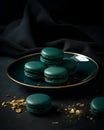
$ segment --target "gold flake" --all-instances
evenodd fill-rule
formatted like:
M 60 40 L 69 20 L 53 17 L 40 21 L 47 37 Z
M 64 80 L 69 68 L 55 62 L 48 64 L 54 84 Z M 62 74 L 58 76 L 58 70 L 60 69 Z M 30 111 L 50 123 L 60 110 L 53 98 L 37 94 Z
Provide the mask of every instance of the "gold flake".
M 22 102 L 21 104 L 20 102 L 20 106 L 26 106 L 26 102 Z
M 90 120 L 93 120 L 93 117 L 90 117 Z
M 76 103 L 76 106 L 79 106 L 80 104 L 80 102 Z
M 18 113 L 22 112 L 22 107 L 24 106 L 25 108 L 26 104 L 26 103 L 25 99 L 21 98 L 22 99 L 16 99 L 18 100 L 14 99 L 10 101 L 6 101 L 2 102 L 2 106 L 4 107 L 9 106 L 11 106 L 11 109 L 16 111 Z M 14 97 L 16 97 L 15 95 Z
M 13 106 L 11 107 L 13 111 L 16 107 L 14 106 Z
M 78 115 L 82 112 L 80 110 L 76 110 L 75 114 L 76 112 L 76 115 Z
M 67 111 L 67 108 L 64 108 L 65 111 Z
M 69 111 L 71 114 L 75 113 L 75 110 L 73 108 Z
M 84 107 L 85 105 L 84 104 L 80 104 L 79 107 Z
M 2 102 L 2 106 L 6 105 L 5 104 L 5 102 Z
M 16 100 L 13 100 L 9 103 L 11 104 L 15 103 Z
M 14 110 L 18 113 L 21 113 L 22 111 L 22 109 L 21 108 L 17 108 Z
M 52 122 L 53 125 L 58 125 L 60 123 L 57 121 Z

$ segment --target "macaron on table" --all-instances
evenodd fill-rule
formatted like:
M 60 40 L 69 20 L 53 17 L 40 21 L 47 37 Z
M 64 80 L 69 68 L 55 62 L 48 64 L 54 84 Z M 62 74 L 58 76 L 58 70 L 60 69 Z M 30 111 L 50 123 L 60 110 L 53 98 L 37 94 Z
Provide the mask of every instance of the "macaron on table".
M 104 97 L 96 97 L 93 99 L 92 100 L 90 104 L 91 111 L 94 116 L 104 118 Z
M 97 63 L 91 58 L 82 54 L 80 54 L 72 52 L 65 52 L 62 50 L 58 48 L 50 47 L 44 47 L 39 53 L 35 53 L 24 56 L 18 59 L 8 66 L 7 73 L 10 79 L 14 80 L 13 81 L 26 87 L 29 87 L 37 89 L 57 89 L 68 88 L 81 85 L 88 82 L 93 79 L 96 75 L 98 71 L 99 68 Z
M 36 94 L 32 94 L 27 97 L 26 100 L 26 108 L 28 112 L 39 115 L 44 114 L 50 111 L 51 107 L 52 107 L 51 104 L 51 100 L 50 96 L 46 95 L 48 94 L 37 93 Z

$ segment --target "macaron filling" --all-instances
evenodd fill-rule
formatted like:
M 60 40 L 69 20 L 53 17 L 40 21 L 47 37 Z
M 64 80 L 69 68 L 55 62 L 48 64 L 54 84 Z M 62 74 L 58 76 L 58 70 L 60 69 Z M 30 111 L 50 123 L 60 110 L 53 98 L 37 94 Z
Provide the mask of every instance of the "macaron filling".
M 48 65 L 59 65 L 63 62 L 62 59 L 57 59 L 59 60 L 54 59 L 56 60 L 51 59 L 50 61 L 50 59 L 46 59 L 41 56 L 40 57 L 40 61 Z

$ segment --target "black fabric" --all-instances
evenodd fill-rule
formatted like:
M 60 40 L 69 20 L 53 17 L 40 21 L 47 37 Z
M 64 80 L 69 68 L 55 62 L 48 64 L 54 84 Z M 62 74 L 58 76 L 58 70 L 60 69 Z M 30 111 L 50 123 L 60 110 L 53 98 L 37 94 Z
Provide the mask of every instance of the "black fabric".
M 92 98 L 98 96 L 104 96 L 103 86 L 104 72 L 104 58 L 103 60 L 104 54 L 104 36 L 103 38 L 104 30 L 104 25 L 85 25 L 73 24 L 68 17 L 65 17 L 66 13 L 68 16 L 68 5 L 62 0 L 58 1 L 52 0 L 54 1 L 37 0 L 39 1 L 33 0 L 29 0 L 25 6 L 23 18 L 12 22 L 6 27 L 1 29 L 0 40 L 0 80 L 1 84 L 0 91 L 0 103 L 8 98 L 4 96 L 8 94 L 12 96 L 10 97 L 16 96 L 17 98 L 22 97 L 26 98 L 30 94 L 38 92 L 43 92 L 49 94 L 52 98 L 53 104 L 60 107 L 60 104 L 67 104 L 83 101 L 88 107 L 89 110 L 89 104 Z M 33 53 L 40 52 L 42 48 L 51 46 L 56 47 L 66 51 L 76 52 L 82 54 L 86 55 L 94 59 L 98 63 L 99 67 L 99 71 L 96 77 L 92 81 L 85 84 L 81 86 L 75 88 L 64 90 L 55 90 L 49 91 L 43 90 L 32 90 L 26 87 L 20 85 L 11 81 L 7 76 L 6 71 L 9 64 L 13 61 L 25 55 Z M 73 130 L 80 129 L 78 130 L 86 129 L 93 130 L 91 129 L 98 130 L 103 130 L 104 128 L 103 124 L 104 120 L 102 119 L 95 118 L 95 122 L 91 122 L 83 117 L 81 121 L 69 124 L 65 119 L 64 115 L 58 115 L 53 110 L 52 114 L 40 117 L 34 116 L 26 112 L 24 112 L 19 115 L 7 108 L 5 110 L 2 106 L 0 114 L 0 129 L 6 130 L 7 129 L 23 129 L 28 130 L 32 129 L 39 130 L 43 129 L 48 130 L 56 129 L 59 130 L 65 130 L 69 129 Z M 59 121 L 62 123 L 56 126 L 55 126 L 50 123 L 53 121 Z
M 9 0 L 0 0 L 0 25 L 7 25 L 8 24 L 14 20 L 16 20 L 22 17 L 23 17 L 23 13 L 25 5 L 27 0 L 14 0 L 16 1 L 12 0 L 7 1 Z

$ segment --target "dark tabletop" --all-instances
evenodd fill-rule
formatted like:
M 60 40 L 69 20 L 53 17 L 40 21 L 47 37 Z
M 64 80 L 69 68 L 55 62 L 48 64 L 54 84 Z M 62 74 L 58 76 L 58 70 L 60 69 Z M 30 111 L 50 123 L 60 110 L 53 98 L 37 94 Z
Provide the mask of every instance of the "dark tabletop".
M 91 114 L 90 107 L 90 103 L 93 98 L 100 96 L 104 96 L 103 86 L 104 76 L 104 43 L 103 45 L 104 39 L 104 24 L 78 24 L 74 23 L 68 24 L 63 17 L 57 17 L 54 13 L 51 12 L 53 8 L 52 9 L 42 3 L 34 2 L 31 0 L 31 2 L 28 2 L 24 11 L 23 18 L 14 22 L 10 23 L 9 25 L 2 29 L 0 37 L 0 129 L 6 130 L 10 129 L 11 130 L 15 129 L 36 130 L 69 130 L 103 130 L 104 128 L 104 119 L 102 118 L 95 117 Z M 99 66 L 99 70 L 95 78 L 88 82 L 84 84 L 75 87 L 62 89 L 33 89 L 19 84 L 11 80 L 7 75 L 7 69 L 10 64 L 19 58 L 26 55 L 33 53 L 39 52 L 42 48 L 48 46 L 56 47 L 65 51 L 69 51 L 78 53 L 83 54 L 92 58 L 97 62 Z M 7 106 L 3 105 L 3 102 L 11 101 L 21 99 L 26 99 L 27 96 L 34 93 L 45 93 L 49 95 L 52 99 L 52 108 L 50 112 L 46 114 L 41 116 L 37 116 L 27 112 L 26 108 L 22 106 L 22 112 L 18 113 L 12 109 L 10 103 L 7 104 Z M 62 5 L 61 1 L 60 3 L 61 7 Z M 61 15 L 55 13 L 59 16 Z M 57 6 L 53 9 L 57 8 Z

